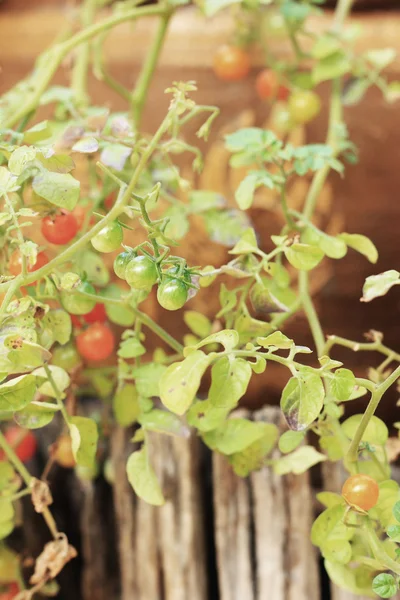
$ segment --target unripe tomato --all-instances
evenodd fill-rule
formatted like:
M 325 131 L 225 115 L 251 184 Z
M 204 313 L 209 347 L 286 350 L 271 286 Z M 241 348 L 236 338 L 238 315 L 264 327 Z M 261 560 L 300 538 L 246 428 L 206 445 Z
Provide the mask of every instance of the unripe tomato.
M 271 113 L 271 126 L 275 132 L 279 135 L 284 135 L 288 133 L 292 128 L 296 126 L 292 119 L 291 115 L 288 109 L 286 104 L 281 103 L 277 103 Z
M 289 112 L 294 122 L 301 124 L 307 123 L 315 118 L 319 113 L 321 109 L 321 101 L 319 96 L 314 92 L 310 90 L 298 90 L 300 91 L 293 92 L 289 98 L 288 103 Z
M 72 315 L 83 315 L 92 311 L 96 304 L 96 300 L 84 296 L 74 291 L 68 292 L 64 290 L 61 294 L 61 302 L 64 308 Z M 96 294 L 94 287 L 88 282 L 84 281 L 75 289 L 83 292 L 91 294 Z
M 121 226 L 118 221 L 114 221 L 107 224 L 97 235 L 92 238 L 91 242 L 94 248 L 100 252 L 105 253 L 109 253 L 117 250 L 120 246 L 123 240 L 123 231 Z
M 71 370 L 78 366 L 81 362 L 80 357 L 75 347 L 72 343 L 70 343 L 63 346 L 56 347 L 52 353 L 52 364 L 60 367 L 67 371 Z
M 65 468 L 73 468 L 76 464 L 76 462 L 72 450 L 72 443 L 70 435 L 66 434 L 62 434 L 56 442 L 54 451 L 53 452 L 53 457 L 56 462 L 61 466 Z
M 15 250 L 10 256 L 9 265 L 9 270 L 12 275 L 17 276 L 21 273 L 22 269 L 22 257 L 19 250 Z M 45 252 L 38 252 L 36 262 L 33 266 L 28 265 L 28 272 L 33 272 L 39 269 L 48 264 L 49 260 Z
M 240 80 L 246 77 L 250 70 L 250 59 L 248 53 L 241 48 L 229 45 L 224 45 L 218 49 L 214 57 L 214 61 L 213 65 L 216 76 L 223 81 L 235 81 Z
M 83 319 L 88 323 L 104 322 L 108 319 L 107 318 L 105 307 L 103 303 L 97 303 L 93 309 L 88 313 L 83 315 Z
M 379 487 L 377 482 L 368 475 L 360 473 L 349 477 L 345 482 L 342 489 L 342 495 L 348 504 L 353 507 L 358 508 L 364 511 L 368 511 L 377 504 L 379 496 Z
M 187 300 L 188 296 L 188 289 L 185 283 L 177 279 L 172 278 L 168 278 L 158 287 L 157 294 L 157 298 L 160 305 L 167 310 L 177 310 L 183 307 Z
M 258 96 L 262 99 L 271 99 L 286 100 L 289 94 L 289 89 L 280 84 L 277 74 L 272 69 L 264 69 L 257 76 L 255 85 Z
M 115 340 L 113 332 L 105 325 L 101 323 L 94 323 L 76 337 L 76 342 L 79 353 L 85 359 L 89 361 L 102 361 L 108 358 L 113 352 L 115 345 Z
M 36 452 L 37 446 L 36 438 L 30 430 L 23 429 L 17 426 L 9 426 L 4 433 L 5 438 L 22 462 L 26 462 L 33 458 Z M 0 453 L 0 460 L 4 460 L 5 456 L 3 450 Z
M 114 261 L 114 266 L 113 264 L 115 274 L 121 279 L 125 279 L 126 275 L 126 268 L 128 263 L 134 256 L 131 252 L 125 251 L 119 254 L 118 254 Z
M 48 216 L 43 219 L 42 218 L 41 229 L 42 234 L 48 242 L 58 245 L 64 245 L 71 241 L 76 235 L 78 231 L 78 224 L 74 215 L 70 212 L 66 210 L 62 210 L 61 212 L 53 216 Z
M 156 282 L 158 278 L 158 271 L 155 262 L 148 256 L 141 255 L 133 258 L 127 264 L 125 271 L 125 276 L 126 280 L 131 287 L 135 289 L 143 290 L 151 288 Z

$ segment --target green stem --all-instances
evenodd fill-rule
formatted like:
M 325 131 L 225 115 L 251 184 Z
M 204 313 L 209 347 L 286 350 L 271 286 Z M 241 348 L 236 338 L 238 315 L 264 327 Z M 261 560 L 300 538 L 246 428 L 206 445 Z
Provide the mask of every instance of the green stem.
M 134 122 L 137 128 L 139 128 L 141 118 L 147 93 L 152 79 L 165 38 L 172 13 L 171 8 L 161 16 L 161 20 L 152 45 L 150 50 L 143 65 L 135 86 L 131 100 L 131 104 Z
M 325 344 L 325 340 L 319 319 L 310 295 L 308 273 L 302 270 L 299 274 L 299 289 L 301 301 L 312 333 L 318 356 L 322 357 Z
M 11 201 L 10 200 L 6 192 L 5 198 L 8 209 L 12 217 L 12 220 L 17 233 L 17 237 L 20 246 L 24 243 L 24 237 Z M 21 256 L 22 260 L 22 274 L 26 276 L 27 270 L 27 262 L 26 257 L 23 253 Z
M 366 537 L 371 549 L 374 556 L 383 566 L 392 571 L 398 575 L 400 575 L 400 563 L 392 559 L 385 551 L 380 540 L 377 535 L 372 522 L 367 516 L 364 522 L 364 529 L 366 533 Z
M 324 348 L 324 354 L 328 355 L 331 349 L 335 345 L 339 345 L 350 349 L 355 352 L 362 351 L 376 351 L 393 360 L 400 363 L 400 355 L 378 341 L 362 343 L 344 338 L 343 337 L 332 335 L 334 336 L 329 336 Z
M 85 42 L 80 48 L 72 73 L 71 87 L 74 92 L 76 101 L 79 106 L 86 106 L 89 100 L 88 89 L 88 74 L 90 59 L 90 42 Z M 95 17 L 97 5 L 97 0 L 85 0 L 81 10 L 81 20 L 83 28 L 91 25 Z
M 55 396 L 56 398 L 57 404 L 61 412 L 66 423 L 69 424 L 70 418 L 67 412 L 63 401 L 62 396 L 54 379 L 51 371 L 48 365 L 45 363 L 44 368 L 47 378 L 54 391 Z

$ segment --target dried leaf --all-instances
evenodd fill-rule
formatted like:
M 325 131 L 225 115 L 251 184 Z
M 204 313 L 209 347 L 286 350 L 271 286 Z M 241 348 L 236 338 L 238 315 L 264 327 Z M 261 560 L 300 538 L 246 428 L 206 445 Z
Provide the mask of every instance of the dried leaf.
M 31 483 L 32 492 L 31 496 L 35 511 L 38 513 L 42 513 L 46 507 L 52 504 L 53 500 L 51 492 L 49 487 L 47 483 L 36 478 L 32 478 Z
M 39 556 L 36 561 L 34 574 L 30 577 L 30 583 L 36 585 L 34 584 L 44 583 L 56 577 L 68 562 L 77 556 L 77 552 L 75 548 L 69 544 L 66 535 L 62 533 L 60 533 L 57 539 L 46 544 L 42 552 Z

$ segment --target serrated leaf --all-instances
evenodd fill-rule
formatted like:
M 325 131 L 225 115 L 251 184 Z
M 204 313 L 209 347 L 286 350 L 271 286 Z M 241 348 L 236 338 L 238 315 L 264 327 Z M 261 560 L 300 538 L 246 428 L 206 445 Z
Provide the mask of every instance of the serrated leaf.
M 308 271 L 316 267 L 320 263 L 324 256 L 323 251 L 318 247 L 306 244 L 298 243 L 294 243 L 293 245 L 284 249 L 284 252 L 287 259 L 296 269 Z
M 165 501 L 158 481 L 155 473 L 149 461 L 147 450 L 144 445 L 141 450 L 136 451 L 131 454 L 128 459 L 126 469 L 129 482 L 137 495 L 148 503 L 155 506 L 159 506 L 163 505 Z
M 192 403 L 199 387 L 203 375 L 210 362 L 210 357 L 198 349 L 187 356 L 183 361 L 170 365 L 161 377 L 159 387 L 161 400 L 166 407 L 174 413 L 181 415 L 187 411 Z
M 85 467 L 91 468 L 94 466 L 97 449 L 98 432 L 96 423 L 92 419 L 79 416 L 70 417 L 69 426 L 72 444 L 72 450 L 76 463 Z
M 316 464 L 326 460 L 326 457 L 311 446 L 304 445 L 298 448 L 293 452 L 277 460 L 273 466 L 274 472 L 280 475 L 291 473 L 298 474 L 303 473 Z
M 80 182 L 74 178 L 69 174 L 63 174 L 47 171 L 42 171 L 33 178 L 32 187 L 35 193 L 39 196 L 45 199 L 52 204 L 71 211 L 74 209 L 78 201 L 80 192 Z
M 301 431 L 307 428 L 318 416 L 322 410 L 325 393 L 324 387 L 321 378 L 317 375 L 305 369 L 298 373 L 298 377 L 292 377 L 288 382 L 283 391 L 281 399 L 281 407 L 290 428 L 296 431 Z
M 363 288 L 363 295 L 360 301 L 369 302 L 378 297 L 384 296 L 393 286 L 400 284 L 400 273 L 395 270 L 389 270 L 377 275 L 371 276 L 366 278 Z

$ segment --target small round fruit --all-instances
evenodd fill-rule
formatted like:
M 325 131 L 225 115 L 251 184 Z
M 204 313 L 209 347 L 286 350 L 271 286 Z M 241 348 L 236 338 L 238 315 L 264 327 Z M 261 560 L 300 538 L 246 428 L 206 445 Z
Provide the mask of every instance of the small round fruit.
M 78 231 L 78 223 L 74 215 L 70 212 L 66 210 L 62 210 L 61 212 L 53 216 L 48 216 L 42 219 L 41 230 L 43 237 L 49 242 L 56 245 L 64 245 L 71 241 L 76 235 Z
M 279 82 L 279 78 L 275 72 L 269 69 L 263 69 L 258 75 L 256 79 L 255 85 L 258 96 L 262 99 L 271 99 L 286 100 L 289 94 L 289 90 Z
M 94 287 L 90 283 L 85 281 L 78 286 L 75 291 L 68 292 L 64 291 L 61 294 L 61 302 L 65 310 L 66 310 L 73 315 L 84 315 L 93 310 L 96 304 L 96 300 L 89 298 L 78 293 L 78 291 L 90 294 L 96 294 Z
M 315 118 L 319 113 L 321 109 L 321 101 L 319 96 L 314 92 L 310 90 L 298 90 L 300 91 L 293 92 L 289 98 L 288 103 L 289 112 L 294 122 L 298 124 L 304 124 L 309 122 Z
M 213 65 L 216 76 L 223 81 L 237 81 L 246 77 L 250 70 L 250 60 L 249 55 L 245 51 L 238 47 L 228 45 L 224 45 L 218 49 L 214 57 Z
M 118 254 L 114 261 L 113 267 L 116 275 L 121 279 L 125 279 L 125 275 L 126 269 L 128 263 L 134 256 L 131 252 L 125 251 L 119 254 Z
M 123 240 L 123 231 L 121 226 L 118 221 L 114 221 L 109 223 L 96 235 L 92 238 L 91 243 L 95 249 L 102 253 L 109 253 L 117 250 L 120 246 Z
M 285 135 L 297 125 L 293 121 L 289 111 L 286 104 L 282 103 L 277 103 L 274 108 L 271 112 L 271 129 L 279 135 Z
M 63 346 L 56 347 L 52 354 L 52 364 L 60 367 L 67 371 L 71 370 L 78 366 L 81 362 L 80 357 L 75 347 L 72 343 L 70 343 Z
M 156 265 L 148 256 L 140 255 L 131 259 L 126 266 L 125 275 L 126 280 L 132 288 L 141 290 L 150 289 L 156 282 L 158 278 L 158 273 Z
M 186 284 L 178 279 L 168 278 L 159 287 L 157 291 L 157 298 L 160 305 L 167 310 L 177 310 L 183 307 L 188 298 L 188 289 Z
M 15 250 L 10 256 L 9 265 L 9 270 L 12 275 L 17 276 L 21 273 L 22 269 L 22 257 L 19 250 Z M 39 269 L 48 264 L 49 260 L 47 256 L 44 252 L 39 252 L 37 255 L 36 261 L 34 265 L 28 265 L 28 272 L 33 272 Z
M 17 455 L 22 462 L 26 462 L 33 458 L 36 452 L 37 446 L 36 438 L 30 430 L 23 429 L 17 426 L 9 426 L 5 432 L 4 435 L 8 443 L 14 450 Z M 0 452 L 0 460 L 4 459 L 4 453 Z
M 97 303 L 93 309 L 88 313 L 83 315 L 83 318 L 86 323 L 94 323 L 99 322 L 103 323 L 107 320 L 107 316 L 104 304 L 102 303 Z
M 342 495 L 348 504 L 353 507 L 358 508 L 364 511 L 368 511 L 377 504 L 379 496 L 379 487 L 377 482 L 369 476 L 365 474 L 357 474 L 349 477 L 345 482 L 342 489 Z
M 61 466 L 65 468 L 73 468 L 76 464 L 76 462 L 72 450 L 72 443 L 70 435 L 66 434 L 62 434 L 56 442 L 55 447 L 53 454 L 54 460 Z
M 77 347 L 80 354 L 85 360 L 92 361 L 102 361 L 108 358 L 113 352 L 115 345 L 115 340 L 113 332 L 105 325 L 101 323 L 94 323 L 76 337 L 76 341 Z

